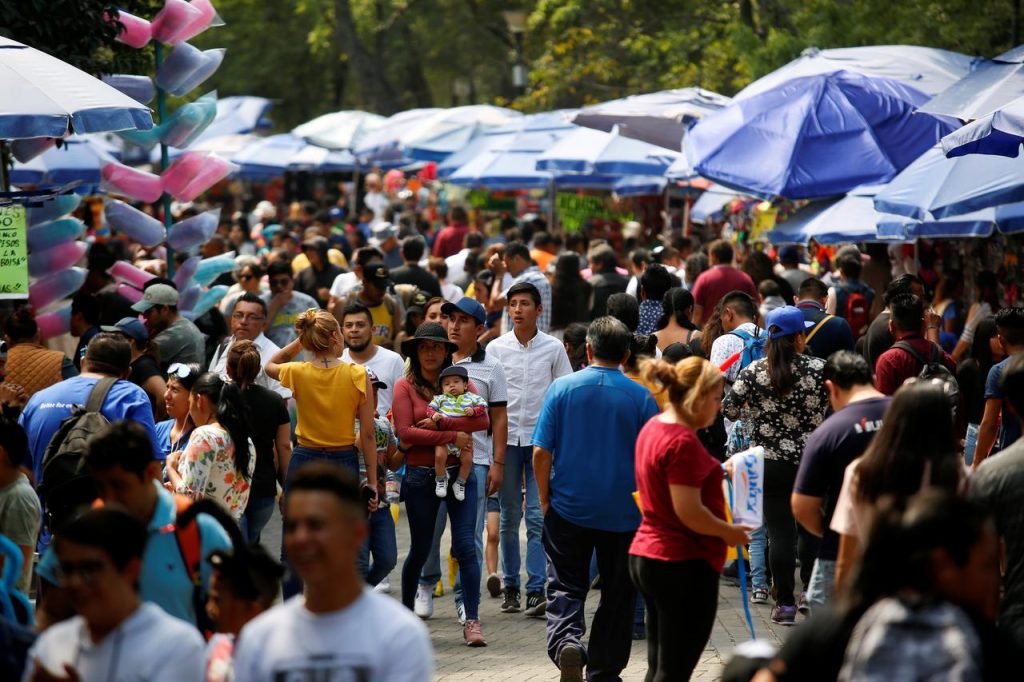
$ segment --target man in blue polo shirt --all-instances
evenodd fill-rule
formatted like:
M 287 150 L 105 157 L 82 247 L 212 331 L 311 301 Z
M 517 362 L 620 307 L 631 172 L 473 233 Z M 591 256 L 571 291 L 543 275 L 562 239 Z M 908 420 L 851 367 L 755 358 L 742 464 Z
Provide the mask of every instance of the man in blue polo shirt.
M 589 679 L 617 679 L 629 661 L 636 593 L 628 573 L 628 551 L 641 517 L 631 494 L 635 490 L 634 445 L 640 430 L 659 410 L 648 390 L 624 376 L 619 368 L 628 358 L 632 334 L 620 320 L 604 316 L 591 323 L 587 337 L 588 368 L 556 380 L 547 391 L 533 438 L 533 463 L 544 520 L 543 542 L 547 560 L 547 653 L 562 671 L 562 680 L 582 680 L 582 668 L 586 665 Z M 584 604 L 589 587 L 589 563 L 595 550 L 602 580 L 601 597 L 589 638 L 589 652 L 580 643 L 585 630 Z
M 185 565 L 175 528 L 178 512 L 176 497 L 160 485 L 161 463 L 154 457 L 148 432 L 137 424 L 123 421 L 111 425 L 90 440 L 87 462 L 89 470 L 98 482 L 101 496 L 106 504 L 124 509 L 147 524 L 149 536 L 143 556 L 139 589 L 142 600 L 153 602 L 171 615 L 194 624 L 198 624 L 197 609 L 204 607 L 208 593 L 212 567 L 206 559 L 213 551 L 230 549 L 231 542 L 225 530 L 210 516 L 199 514 L 195 521 L 198 526 L 201 577 L 200 594 L 195 594 L 192 578 Z
M 829 288 L 817 278 L 805 278 L 799 287 L 795 306 L 800 309 L 808 326 L 805 334 L 806 354 L 825 359 L 831 356 L 834 352 L 842 350 L 853 350 L 855 343 L 850 325 L 842 316 L 826 314 L 825 307 Z

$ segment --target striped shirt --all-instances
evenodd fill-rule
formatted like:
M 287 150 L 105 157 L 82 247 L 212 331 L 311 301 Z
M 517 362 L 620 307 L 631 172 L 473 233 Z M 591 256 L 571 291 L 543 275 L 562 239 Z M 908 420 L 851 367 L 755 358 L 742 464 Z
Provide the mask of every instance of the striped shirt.
M 542 306 L 537 321 L 537 326 L 540 331 L 547 333 L 550 329 L 552 297 L 550 284 L 547 279 L 536 266 L 530 266 L 512 279 L 512 284 L 503 292 L 503 296 L 507 298 L 508 290 L 516 284 L 525 282 L 534 285 L 540 293 Z M 512 331 L 513 326 L 511 318 L 506 307 L 503 317 L 502 333 L 508 333 Z
M 470 379 L 476 387 L 476 391 L 487 403 L 489 407 L 505 407 L 508 403 L 508 388 L 504 369 L 499 361 L 479 347 L 473 355 L 453 363 L 465 367 Z M 491 429 L 472 433 L 474 444 L 473 459 L 474 464 L 491 465 L 493 458 L 493 442 Z

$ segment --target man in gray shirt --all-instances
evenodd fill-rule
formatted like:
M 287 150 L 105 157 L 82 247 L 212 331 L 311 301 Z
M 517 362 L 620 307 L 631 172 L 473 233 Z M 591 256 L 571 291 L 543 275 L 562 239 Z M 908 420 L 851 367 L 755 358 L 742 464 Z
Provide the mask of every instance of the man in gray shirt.
M 132 306 L 133 310 L 143 315 L 147 329 L 159 348 L 161 367 L 165 372 L 170 365 L 177 363 L 195 363 L 205 367 L 205 340 L 203 335 L 193 322 L 183 317 L 178 310 L 179 293 L 172 285 L 158 282 L 147 286 L 143 298 Z
M 1000 604 L 999 626 L 1020 645 L 1024 645 L 1024 439 L 1019 439 L 1011 446 L 982 462 L 970 480 L 969 494 L 971 498 L 984 506 L 992 513 L 999 533 L 1005 544 L 1005 571 L 1003 577 L 1003 592 Z M 1024 353 L 1011 357 L 1002 375 L 1003 394 L 1018 414 L 1024 414 Z

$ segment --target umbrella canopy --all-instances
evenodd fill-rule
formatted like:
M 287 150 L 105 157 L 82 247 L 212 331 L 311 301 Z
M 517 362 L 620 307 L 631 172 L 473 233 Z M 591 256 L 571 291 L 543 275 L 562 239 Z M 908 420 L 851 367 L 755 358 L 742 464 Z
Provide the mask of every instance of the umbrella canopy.
M 887 216 L 878 222 L 878 234 L 880 238 L 913 240 L 918 238 L 943 239 L 974 237 L 984 238 L 992 235 L 995 229 L 1005 234 L 1013 234 L 1024 232 L 1024 203 L 1011 203 L 939 220 L 933 219 L 918 221 L 901 216 Z
M 42 137 L 63 137 L 69 130 L 78 133 L 136 129 L 147 130 L 153 127 L 151 113 L 147 107 L 90 75 L 52 56 L 5 37 L 0 37 L 0 93 L 6 93 L 0 100 L 0 139 L 12 139 Z
M 117 160 L 100 141 L 84 137 L 72 137 L 63 141 L 60 148 L 52 148 L 25 163 L 15 163 L 11 171 L 10 178 L 13 183 L 34 185 L 45 184 L 52 185 L 80 181 L 85 184 L 98 185 L 101 181 L 101 166 Z
M 1016 48 L 991 60 L 987 60 L 977 65 L 973 71 L 939 94 L 919 110 L 925 113 L 950 116 L 966 120 L 976 119 L 991 113 L 1024 95 L 1024 50 Z
M 379 128 L 363 137 L 354 150 L 355 155 L 362 162 L 369 165 L 378 164 L 382 161 L 397 163 L 408 161 L 400 147 L 402 137 L 414 129 L 420 123 L 430 118 L 443 110 L 438 108 L 420 108 L 400 112 L 387 118 Z
M 257 135 L 249 133 L 245 134 L 231 134 L 200 141 L 190 146 L 188 151 L 206 152 L 215 153 L 223 158 L 230 159 L 244 150 L 264 139 Z M 180 150 L 174 150 L 170 152 L 172 157 L 184 152 Z
M 610 133 L 616 125 L 621 135 L 677 151 L 681 151 L 684 132 L 696 120 L 725 106 L 730 102 L 729 98 L 701 88 L 689 87 L 631 96 L 583 108 L 571 119 L 574 124 Z
M 406 156 L 416 160 L 440 162 L 453 153 L 463 148 L 472 140 L 488 129 L 495 128 L 522 117 L 522 113 L 509 109 L 488 105 L 470 105 L 443 110 L 415 125 L 398 139 L 398 146 L 405 151 Z
M 273 126 L 268 117 L 269 112 L 272 107 L 272 103 L 268 98 L 249 96 L 235 96 L 217 99 L 215 118 L 196 141 L 196 143 L 226 135 L 232 135 L 252 133 L 263 130 L 268 130 Z
M 839 71 L 833 73 L 796 78 L 772 89 L 736 102 L 698 122 L 686 135 L 686 156 L 697 173 L 724 185 L 735 187 L 765 198 L 780 196 L 796 199 L 835 196 L 865 184 L 887 182 L 953 128 L 951 122 L 913 112 L 928 99 L 926 95 L 896 81 Z
M 948 158 L 970 154 L 983 154 L 1016 157 L 1019 153 L 1021 144 L 1024 139 L 1024 97 L 1015 100 L 998 110 L 974 121 L 944 137 L 942 141 L 942 147 Z
M 1024 201 L 1024 157 L 1011 158 L 996 156 L 969 155 L 947 159 L 939 145 L 928 151 L 904 170 L 875 196 L 875 205 L 877 210 L 922 220 L 960 215 L 1006 203 Z
M 889 216 L 876 212 L 871 194 L 851 193 L 844 197 L 814 202 L 800 209 L 784 222 L 780 223 L 768 233 L 769 241 L 774 244 L 806 244 L 812 239 L 821 244 L 831 244 L 880 240 L 877 227 L 879 221 Z
M 883 45 L 820 50 L 814 47 L 805 49 L 798 58 L 748 85 L 735 96 L 735 100 L 746 99 L 774 88 L 789 80 L 841 70 L 898 81 L 928 95 L 934 96 L 943 91 L 968 74 L 978 59 L 955 52 L 932 48 L 904 45 Z
M 292 134 L 305 140 L 311 144 L 329 149 L 344 150 L 351 150 L 369 133 L 381 127 L 386 118 L 376 114 L 360 111 L 339 111 L 320 116 L 293 129 Z
M 562 135 L 575 129 L 574 125 L 567 120 L 575 110 L 559 110 L 550 112 L 527 115 L 495 128 L 489 130 L 475 138 L 463 148 L 457 151 L 438 164 L 437 169 L 437 177 L 442 179 L 446 178 L 485 151 L 500 147 L 505 150 L 518 148 L 522 150 L 541 152 L 554 143 Z M 540 137 L 534 138 L 528 133 L 541 133 Z
M 283 175 L 292 157 L 307 146 L 304 141 L 290 134 L 286 133 L 264 138 L 247 147 L 232 157 L 231 161 L 240 166 L 238 176 L 245 179 L 259 180 Z
M 663 176 L 644 176 L 626 176 L 615 182 L 612 188 L 616 194 L 623 197 L 633 196 L 658 195 L 662 193 L 667 185 L 667 178 Z
M 690 210 L 690 217 L 693 222 L 704 223 L 710 217 L 714 217 L 722 213 L 724 205 L 736 199 L 745 200 L 751 198 L 742 192 L 724 187 L 713 183 L 696 200 Z
M 610 133 L 588 128 L 578 128 L 567 134 L 553 146 L 538 157 L 537 170 L 606 175 L 663 175 L 671 165 L 680 159 L 683 155 L 662 147 L 620 135 L 616 128 Z
M 331 150 L 311 144 L 307 144 L 290 157 L 287 168 L 294 171 L 343 172 L 353 171 L 358 168 L 357 160 L 350 152 L 341 150 Z

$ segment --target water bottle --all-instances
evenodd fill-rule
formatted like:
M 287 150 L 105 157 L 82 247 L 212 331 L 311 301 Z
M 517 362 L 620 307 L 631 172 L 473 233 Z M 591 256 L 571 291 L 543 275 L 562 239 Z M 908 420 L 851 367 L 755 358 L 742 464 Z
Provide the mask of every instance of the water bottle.
M 977 444 L 980 425 L 972 423 L 969 424 L 966 433 L 965 442 L 964 459 L 967 466 L 972 465 Z

